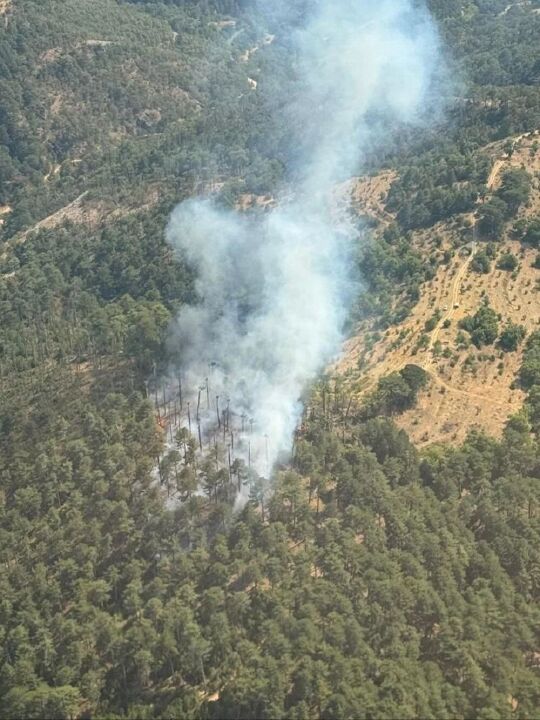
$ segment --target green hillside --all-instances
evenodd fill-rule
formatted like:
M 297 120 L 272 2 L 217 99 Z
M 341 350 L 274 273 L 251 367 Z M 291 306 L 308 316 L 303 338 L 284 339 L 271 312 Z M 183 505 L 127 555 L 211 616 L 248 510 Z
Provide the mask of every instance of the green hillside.
M 0 679 L 0 718 L 336 719 L 423 718 L 535 719 L 540 705 L 540 354 L 537 333 L 528 337 L 520 381 L 528 394 L 524 409 L 509 421 L 501 442 L 474 432 L 460 448 L 433 446 L 419 452 L 391 417 L 416 400 L 418 376 L 412 371 L 382 381 L 368 407 L 357 407 L 338 384 L 324 378 L 314 384 L 290 465 L 278 471 L 273 494 L 254 484 L 243 512 L 232 512 L 238 479 L 195 462 L 184 437 L 168 455 L 147 387 L 169 362 L 168 326 L 177 310 L 196 297 L 193 273 L 165 243 L 164 229 L 174 204 L 196 193 L 213 192 L 218 202 L 231 208 L 244 194 L 268 195 L 295 182 L 288 160 L 296 149 L 276 109 L 296 90 L 295 59 L 289 40 L 295 25 L 244 0 L 9 0 L 0 3 Z M 444 107 L 424 128 L 388 127 L 388 143 L 373 148 L 359 172 L 396 169 L 388 204 L 398 219 L 357 260 L 366 282 L 355 312 L 374 315 L 385 329 L 410 307 L 392 303 L 404 291 L 410 304 L 430 271 L 410 243 L 410 231 L 473 209 L 490 173 L 486 144 L 540 128 L 540 5 L 536 0 L 509 6 L 509 0 L 430 0 L 447 56 L 448 76 L 437 81 Z M 533 223 L 521 230 L 524 243 L 536 243 Z M 178 506 L 167 502 L 172 486 L 184 499 Z M 305 1 L 290 3 L 301 23 Z M 516 198 L 509 180 L 504 203 Z

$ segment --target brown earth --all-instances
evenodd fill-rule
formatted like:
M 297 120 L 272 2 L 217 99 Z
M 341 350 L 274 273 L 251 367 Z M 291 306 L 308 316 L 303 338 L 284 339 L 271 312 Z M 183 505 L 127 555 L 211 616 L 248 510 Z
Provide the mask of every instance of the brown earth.
M 416 407 L 396 418 L 397 424 L 404 428 L 418 445 L 441 441 L 460 443 L 472 427 L 482 428 L 494 436 L 499 436 L 508 417 L 520 409 L 524 399 L 523 391 L 513 388 L 522 359 L 522 349 L 512 353 L 504 353 L 495 346 L 477 348 L 458 346 L 457 340 L 459 320 L 476 312 L 486 295 L 494 310 L 501 315 L 500 327 L 509 320 L 525 326 L 528 334 L 537 329 L 540 322 L 540 308 L 537 297 L 538 272 L 533 266 L 537 251 L 523 246 L 511 236 L 511 223 L 498 246 L 499 254 L 509 250 L 519 258 L 519 265 L 514 273 L 497 269 L 495 261 L 489 274 L 477 274 L 469 265 L 480 244 L 474 241 L 456 251 L 453 244 L 461 237 L 466 226 L 476 222 L 476 216 L 470 213 L 413 234 L 413 244 L 427 257 L 437 256 L 441 261 L 445 250 L 452 250 L 453 256 L 448 265 L 440 263 L 433 279 L 423 285 L 419 301 L 405 321 L 387 330 L 381 339 L 370 347 L 369 340 L 373 327 L 370 322 L 360 323 L 354 336 L 345 343 L 342 357 L 331 370 L 343 375 L 347 384 L 358 397 L 375 386 L 379 378 L 414 362 L 431 375 L 430 385 L 420 396 Z M 538 136 L 517 136 L 511 157 L 503 155 L 503 142 L 485 148 L 493 159 L 493 167 L 488 180 L 488 194 L 499 186 L 502 172 L 509 167 L 525 167 L 533 178 L 533 189 L 528 207 L 520 209 L 519 217 L 528 217 L 540 212 L 540 152 L 534 152 L 533 143 Z M 369 215 L 383 223 L 391 219 L 384 207 L 384 197 L 392 179 L 387 172 L 377 177 L 352 181 L 352 203 L 357 212 Z M 417 344 L 425 332 L 425 323 L 437 310 L 441 316 L 424 349 Z M 436 235 L 443 240 L 439 248 L 433 241 Z
M 274 198 L 270 195 L 258 195 L 250 193 L 246 193 L 239 196 L 235 206 L 237 210 L 244 211 L 257 208 L 260 209 L 267 210 L 276 206 L 277 204 Z
M 391 184 L 396 178 L 396 171 L 388 170 L 377 175 L 364 178 L 353 178 L 337 187 L 337 197 L 346 198 L 353 212 L 362 215 L 366 215 L 383 224 L 387 224 L 394 221 L 394 217 L 385 210 L 385 203 Z
M 250 60 L 251 56 L 260 50 L 263 46 L 267 45 L 271 45 L 275 39 L 275 35 L 269 34 L 265 35 L 260 44 L 258 44 L 252 48 L 247 50 L 240 55 L 240 62 L 246 63 Z
M 0 227 L 4 222 L 4 216 L 8 215 L 12 210 L 11 206 L 7 205 L 0 205 Z
M 59 173 L 61 169 L 61 164 L 52 164 L 48 172 L 44 177 L 44 182 L 48 182 L 51 178 L 57 176 Z

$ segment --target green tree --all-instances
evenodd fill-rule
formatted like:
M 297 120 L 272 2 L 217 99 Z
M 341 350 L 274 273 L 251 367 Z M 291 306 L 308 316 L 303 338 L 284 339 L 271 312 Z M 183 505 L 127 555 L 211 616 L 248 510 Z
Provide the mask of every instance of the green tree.
M 497 268 L 508 271 L 513 271 L 517 268 L 518 264 L 518 260 L 514 254 L 509 252 L 502 254 L 497 263 Z
M 535 385 L 540 385 L 540 331 L 534 331 L 529 337 L 526 344 L 522 365 L 520 369 L 520 380 L 525 388 L 530 388 Z
M 460 321 L 459 326 L 470 333 L 472 342 L 479 348 L 485 345 L 493 344 L 497 338 L 498 334 L 498 317 L 494 310 L 486 304 L 483 304 L 481 308 L 476 312 L 474 316 L 469 316 Z
M 503 173 L 501 186 L 497 192 L 497 196 L 505 203 L 508 209 L 506 213 L 511 216 L 515 215 L 522 204 L 526 204 L 529 200 L 531 188 L 531 180 L 530 176 L 524 169 L 518 168 L 509 168 Z
M 526 335 L 526 330 L 524 326 L 510 322 L 504 327 L 504 328 L 500 335 L 499 342 L 500 347 L 506 352 L 512 352 L 516 351 L 520 343 L 522 342 Z
M 491 263 L 490 259 L 488 255 L 485 251 L 481 251 L 476 253 L 471 263 L 471 266 L 474 271 L 483 274 L 488 274 L 491 269 Z
M 508 211 L 508 207 L 504 201 L 498 197 L 493 197 L 483 205 L 480 211 L 478 225 L 480 232 L 484 235 L 496 239 L 500 237 Z

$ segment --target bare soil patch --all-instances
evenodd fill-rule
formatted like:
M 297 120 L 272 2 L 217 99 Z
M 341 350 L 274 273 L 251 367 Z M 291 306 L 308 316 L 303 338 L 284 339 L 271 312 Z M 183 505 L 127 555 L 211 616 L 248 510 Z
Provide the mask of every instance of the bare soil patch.
M 416 407 L 396 418 L 397 424 L 405 428 L 417 445 L 441 441 L 459 443 L 474 426 L 499 437 L 509 416 L 519 410 L 524 400 L 524 393 L 514 385 L 522 360 L 522 348 L 516 352 L 504 353 L 495 345 L 478 349 L 472 345 L 465 347 L 458 344 L 459 320 L 475 313 L 487 297 L 492 308 L 501 315 L 500 328 L 508 321 L 524 325 L 528 334 L 540 327 L 540 306 L 538 299 L 539 272 L 533 265 L 537 250 L 523 247 L 511 234 L 511 222 L 498 248 L 500 253 L 511 252 L 519 259 L 519 265 L 514 273 L 497 269 L 495 260 L 489 273 L 480 275 L 471 269 L 472 256 L 482 244 L 475 241 L 462 251 L 453 249 L 462 225 L 476 221 L 473 215 L 467 215 L 413 234 L 413 244 L 427 257 L 434 256 L 441 260 L 433 279 L 422 286 L 420 298 L 409 317 L 399 325 L 389 328 L 376 343 L 368 342 L 374 326 L 369 321 L 361 322 L 354 336 L 345 343 L 342 357 L 332 369 L 343 375 L 352 392 L 360 396 L 375 386 L 379 378 L 413 363 L 423 367 L 433 379 L 427 390 L 421 394 Z M 503 142 L 488 149 L 494 154 L 494 163 L 488 181 L 488 194 L 499 186 L 502 173 L 507 167 L 525 167 L 534 178 L 530 204 L 519 211 L 520 218 L 540 213 L 540 152 L 534 152 L 533 143 L 538 137 L 533 134 L 516 137 L 511 158 L 502 154 Z M 384 197 L 391 180 L 385 172 L 379 177 L 352 181 L 358 213 L 371 215 L 385 223 Z M 426 333 L 425 324 L 437 312 L 440 316 L 434 329 Z M 447 265 L 441 261 L 445 250 L 451 250 L 454 256 Z M 443 239 L 439 248 L 433 241 L 435 234 Z
M 271 209 L 277 205 L 276 200 L 270 195 L 258 195 L 250 193 L 246 193 L 239 196 L 236 205 L 236 210 L 245 211 L 257 208 L 265 210 Z
M 268 34 L 264 36 L 261 42 L 252 48 L 246 50 L 240 57 L 240 62 L 246 63 L 250 60 L 251 56 L 257 52 L 263 47 L 267 45 L 271 45 L 275 39 L 275 35 Z
M 386 225 L 394 219 L 386 210 L 385 206 L 390 186 L 397 176 L 396 171 L 388 170 L 377 175 L 364 177 L 356 177 L 338 186 L 336 190 L 336 197 L 347 202 L 355 213 L 361 215 L 366 215 Z
M 3 223 L 4 225 L 5 220 L 4 216 L 8 215 L 12 210 L 11 206 L 7 205 L 0 205 L 0 227 Z

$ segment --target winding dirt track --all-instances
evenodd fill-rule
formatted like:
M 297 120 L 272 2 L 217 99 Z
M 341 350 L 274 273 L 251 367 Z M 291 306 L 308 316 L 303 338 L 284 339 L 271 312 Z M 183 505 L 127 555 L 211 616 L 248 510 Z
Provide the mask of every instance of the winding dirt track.
M 24 242 L 30 233 L 43 229 L 48 229 L 56 226 L 69 217 L 71 213 L 77 210 L 80 206 L 83 199 L 87 196 L 89 191 L 85 191 L 71 202 L 62 208 L 41 220 L 33 226 L 20 233 L 20 234 L 14 237 L 19 242 Z
M 341 377 L 347 392 L 359 405 L 366 401 L 384 376 L 401 371 L 408 363 L 423 368 L 427 382 L 416 404 L 395 418 L 395 423 L 407 433 L 416 447 L 422 448 L 435 443 L 446 443 L 458 447 L 473 428 L 495 437 L 500 437 L 509 417 L 522 408 L 525 394 L 516 381 L 523 356 L 522 346 L 516 353 L 503 354 L 498 346 L 483 348 L 479 351 L 473 346 L 466 347 L 458 342 L 458 323 L 462 318 L 473 315 L 487 298 L 502 322 L 521 323 L 529 334 L 540 325 L 540 313 L 535 295 L 536 278 L 534 249 L 523 247 L 507 228 L 501 238 L 499 253 L 508 252 L 520 259 L 515 273 L 505 272 L 492 263 L 491 272 L 478 274 L 473 270 L 485 245 L 480 235 L 484 206 L 498 191 L 508 169 L 525 167 L 534 178 L 530 203 L 521 209 L 519 217 L 526 219 L 534 215 L 540 206 L 540 186 L 537 181 L 540 171 L 540 155 L 532 153 L 532 146 L 540 135 L 540 130 L 533 133 L 506 138 L 485 147 L 485 157 L 490 159 L 485 171 L 482 193 L 471 210 L 411 235 L 411 243 L 427 263 L 434 256 L 438 259 L 431 277 L 421 286 L 417 304 L 403 321 L 382 330 L 369 319 L 360 321 L 355 334 L 346 342 L 343 353 L 329 371 Z M 377 192 L 367 178 L 358 178 L 342 190 L 343 197 L 350 186 L 352 212 L 373 217 L 383 223 L 378 204 L 384 207 L 387 185 Z M 442 262 L 443 252 L 451 252 L 450 263 Z
M 457 273 L 452 286 L 452 295 L 448 311 L 440 320 L 432 333 L 424 362 L 421 366 L 436 382 L 447 390 L 463 396 L 484 400 L 496 405 L 504 405 L 507 404 L 492 397 L 462 390 L 450 385 L 444 381 L 440 377 L 432 368 L 434 359 L 432 351 L 445 322 L 453 318 L 459 302 L 463 281 L 476 252 L 478 232 L 477 228 L 478 220 L 472 216 L 474 224 L 473 229 L 473 240 L 471 244 L 471 252 Z M 487 191 L 492 191 L 505 162 L 503 159 L 497 159 L 494 163 L 486 183 Z M 514 141 L 518 142 L 522 135 Z
M 440 386 L 453 393 L 470 398 L 476 398 L 476 399 L 489 402 L 494 405 L 507 406 L 508 402 L 497 400 L 491 396 L 487 396 L 469 391 L 462 390 L 447 383 L 428 366 L 422 366 L 422 369 Z
M 468 270 L 477 250 L 477 226 L 478 220 L 471 212 L 471 219 L 473 223 L 473 239 L 469 246 L 471 251 L 459 268 L 452 284 L 452 291 L 448 309 L 441 318 L 432 332 L 423 362 L 419 365 L 436 383 L 447 391 L 464 397 L 478 399 L 496 405 L 503 406 L 508 404 L 490 396 L 460 389 L 445 382 L 437 373 L 433 366 L 434 361 L 433 348 L 438 339 L 445 322 L 453 318 L 458 308 L 462 287 Z M 492 191 L 505 164 L 504 159 L 499 159 L 494 162 L 486 184 L 487 192 Z M 390 372 L 398 372 L 404 365 L 402 360 L 397 363 L 388 363 L 386 370 Z M 370 389 L 376 382 L 372 382 L 364 391 Z M 520 140 L 521 136 L 514 141 Z
M 448 311 L 440 319 L 432 333 L 427 351 L 427 356 L 423 366 L 426 371 L 432 365 L 433 359 L 432 350 L 446 321 L 453 319 L 460 296 L 462 284 L 468 269 L 474 257 L 476 250 L 476 243 L 472 242 L 471 252 L 457 273 L 452 286 L 452 294 Z
M 494 186 L 500 172 L 503 166 L 505 161 L 502 159 L 497 159 L 494 163 L 489 176 L 486 184 L 488 191 L 492 190 Z M 520 136 L 514 141 L 516 143 L 524 136 Z
M 453 283 L 452 290 L 451 304 L 448 311 L 441 319 L 432 333 L 424 361 L 420 366 L 435 382 L 446 390 L 464 397 L 473 398 L 485 401 L 495 405 L 506 405 L 507 403 L 486 395 L 460 389 L 445 382 L 432 367 L 434 359 L 432 351 L 433 347 L 437 340 L 445 321 L 453 318 L 461 291 L 462 284 L 476 251 L 476 245 L 473 241 L 471 254 L 467 258 L 460 268 Z

